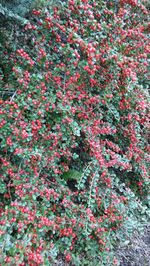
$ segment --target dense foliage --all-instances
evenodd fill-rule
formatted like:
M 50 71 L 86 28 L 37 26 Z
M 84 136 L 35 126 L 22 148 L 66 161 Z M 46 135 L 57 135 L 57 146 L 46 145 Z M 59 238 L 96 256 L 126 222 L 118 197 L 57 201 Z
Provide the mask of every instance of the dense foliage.
M 30 43 L 24 47 L 18 46 L 15 52 L 10 54 L 4 51 L 5 57 L 13 66 L 8 79 L 3 82 L 3 89 L 8 92 L 9 98 L 4 92 L 1 101 L 0 117 L 1 146 L 0 150 L 1 162 L 0 195 L 1 199 L 0 214 L 0 265 L 53 265 L 57 256 L 62 254 L 69 266 L 70 261 L 75 265 L 117 265 L 117 261 L 113 256 L 113 248 L 120 238 L 124 239 L 140 222 L 145 221 L 148 214 L 148 174 L 148 159 L 149 96 L 147 85 L 147 55 L 149 50 L 148 41 L 148 12 L 144 4 L 137 0 L 115 1 L 70 0 L 59 3 L 51 9 L 47 7 L 41 10 L 34 10 L 30 22 L 24 27 L 23 35 L 30 39 Z

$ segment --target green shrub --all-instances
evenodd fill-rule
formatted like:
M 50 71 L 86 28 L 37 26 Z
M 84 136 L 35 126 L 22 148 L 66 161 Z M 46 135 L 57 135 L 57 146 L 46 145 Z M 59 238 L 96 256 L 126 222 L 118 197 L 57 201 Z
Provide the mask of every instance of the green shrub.
M 13 65 L 10 82 L 6 85 L 14 92 L 10 97 L 1 100 L 1 183 L 0 195 L 1 199 L 0 229 L 1 239 L 0 251 L 1 255 L 0 264 L 5 265 L 52 265 L 60 254 L 64 257 L 67 263 L 71 262 L 76 265 L 117 265 L 117 261 L 113 256 L 113 249 L 117 241 L 132 232 L 134 228 L 146 221 L 148 213 L 148 145 L 147 147 L 149 101 L 147 87 L 143 85 L 147 77 L 147 61 L 148 43 L 147 32 L 145 32 L 147 11 L 143 5 L 135 0 L 117 1 L 75 1 L 71 0 L 62 3 L 52 9 L 34 10 L 30 23 L 25 26 L 25 34 L 31 36 L 32 46 L 20 47 L 9 57 Z

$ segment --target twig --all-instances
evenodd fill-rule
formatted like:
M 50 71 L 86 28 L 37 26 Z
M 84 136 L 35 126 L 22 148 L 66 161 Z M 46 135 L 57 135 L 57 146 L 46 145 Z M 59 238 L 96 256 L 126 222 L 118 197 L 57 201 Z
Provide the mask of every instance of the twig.
M 10 100 L 11 103 L 16 95 L 17 91 L 17 90 L 16 90 Z

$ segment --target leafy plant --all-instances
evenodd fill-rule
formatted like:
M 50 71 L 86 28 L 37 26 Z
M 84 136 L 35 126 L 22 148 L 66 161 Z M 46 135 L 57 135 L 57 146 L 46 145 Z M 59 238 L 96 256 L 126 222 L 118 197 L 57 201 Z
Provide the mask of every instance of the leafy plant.
M 24 36 L 31 41 L 20 47 L 18 42 L 15 51 L 7 55 L 13 66 L 7 85 L 9 89 L 13 88 L 13 94 L 6 97 L 2 94 L 0 123 L 1 131 L 1 178 L 2 182 L 1 195 L 0 229 L 2 254 L 0 260 L 1 265 L 50 265 L 55 262 L 58 256 L 62 254 L 67 263 L 71 262 L 77 265 L 117 265 L 118 261 L 114 258 L 113 250 L 117 242 L 124 238 L 133 231 L 135 227 L 142 225 L 146 221 L 149 214 L 147 200 L 149 191 L 148 166 L 148 145 L 147 135 L 149 124 L 149 97 L 148 90 L 143 85 L 147 78 L 147 64 L 148 36 L 144 29 L 148 12 L 144 4 L 133 1 L 90 1 L 86 0 L 78 1 L 68 0 L 51 8 L 47 5 L 39 10 L 34 10 L 29 23 L 25 26 Z

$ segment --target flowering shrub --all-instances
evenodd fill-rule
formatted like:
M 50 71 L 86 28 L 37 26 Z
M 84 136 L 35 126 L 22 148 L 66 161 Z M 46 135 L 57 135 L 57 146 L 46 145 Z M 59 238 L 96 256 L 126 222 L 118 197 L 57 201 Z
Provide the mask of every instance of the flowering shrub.
M 146 216 L 148 212 L 147 202 L 148 186 L 148 155 L 149 97 L 146 83 L 147 75 L 147 56 L 148 50 L 147 23 L 146 19 L 148 12 L 142 3 L 135 0 L 117 1 L 91 1 L 85 0 L 77 1 L 71 0 L 54 6 L 50 11 L 48 7 L 43 10 L 33 10 L 33 16 L 30 22 L 25 26 L 24 33 L 32 37 L 32 46 L 18 48 L 10 58 L 13 65 L 9 87 L 14 92 L 12 96 L 1 100 L 1 118 L 0 122 L 1 132 L 1 164 L 0 195 L 1 199 L 0 226 L 1 243 L 0 250 L 1 255 L 0 264 L 5 265 L 52 265 L 58 255 L 62 254 L 69 266 L 70 261 L 76 265 L 117 265 L 117 260 L 113 258 L 112 247 L 116 244 L 117 232 L 121 232 L 124 225 L 129 226 L 128 221 L 135 221 L 128 229 L 132 230 L 141 213 Z

